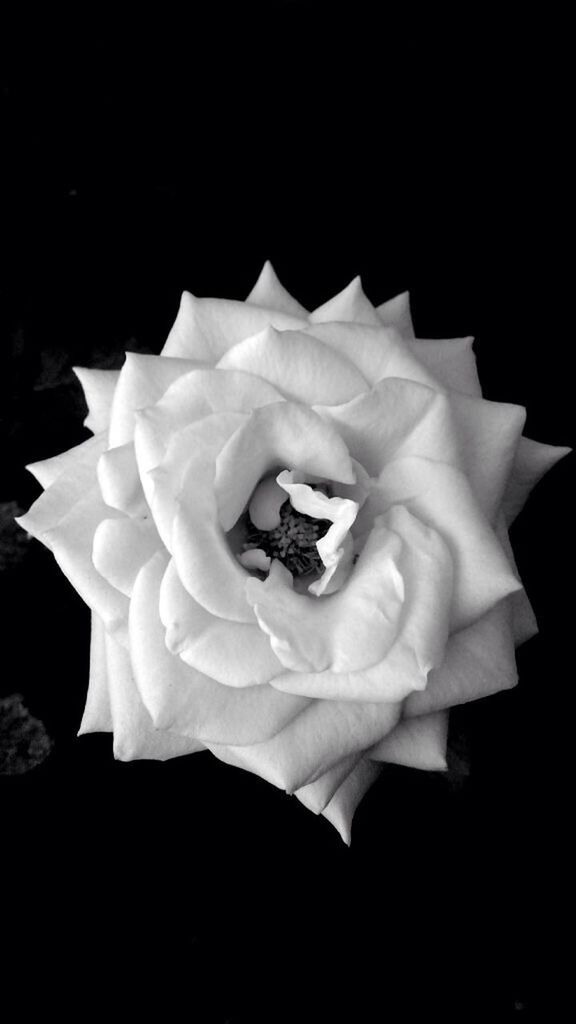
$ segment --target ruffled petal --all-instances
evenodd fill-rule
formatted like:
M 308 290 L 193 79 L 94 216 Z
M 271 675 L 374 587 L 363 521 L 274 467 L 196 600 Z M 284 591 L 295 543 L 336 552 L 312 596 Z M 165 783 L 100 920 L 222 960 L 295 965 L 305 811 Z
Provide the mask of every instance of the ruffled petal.
M 269 324 L 280 330 L 297 330 L 306 326 L 307 320 L 273 308 L 267 309 L 240 301 L 210 298 L 198 298 L 184 291 L 177 317 L 162 351 L 161 356 L 177 357 L 196 360 L 213 365 L 223 356 L 228 349 L 247 338 L 261 331 Z
M 73 367 L 73 371 L 80 381 L 88 408 L 88 414 L 83 422 L 85 427 L 95 433 L 108 430 L 111 416 L 112 404 L 115 391 L 121 371 Z
M 218 456 L 216 464 L 216 489 L 219 517 L 222 528 L 227 531 L 233 527 L 249 500 L 260 479 L 275 466 L 280 465 L 346 484 L 355 484 L 356 477 L 346 446 L 336 431 L 311 409 L 291 402 L 282 402 L 265 406 L 254 411 L 244 425 L 231 437 Z
M 247 297 L 246 302 L 263 308 L 274 309 L 305 320 L 308 316 L 308 311 L 296 301 L 293 297 L 284 287 L 279 280 L 270 261 L 266 260 L 256 283 Z
M 352 821 L 356 810 L 365 794 L 381 774 L 381 765 L 364 758 L 348 776 L 336 792 L 322 813 L 338 831 L 346 844 L 350 846 Z
M 522 585 L 513 570 L 492 528 L 483 514 L 463 473 L 443 463 L 415 457 L 396 459 L 385 467 L 370 495 L 360 510 L 353 530 L 361 532 L 370 528 L 373 517 L 395 504 L 402 503 L 417 517 L 438 531 L 449 544 L 454 562 L 454 586 L 452 616 L 452 630 L 462 628 L 478 618 L 504 596 L 520 589 Z
M 353 650 L 356 642 L 367 665 L 350 670 L 329 669 L 309 672 L 300 670 L 281 673 L 272 680 L 274 688 L 318 698 L 332 700 L 394 701 L 403 699 L 414 690 L 424 689 L 431 669 L 442 662 L 448 634 L 452 584 L 452 566 L 448 548 L 439 535 L 423 526 L 402 507 L 391 509 L 385 521 L 378 520 L 361 556 L 367 565 L 366 580 L 354 574 L 345 588 L 338 593 L 344 626 L 327 601 L 318 601 L 321 611 L 327 606 L 326 647 L 331 643 L 336 650 L 349 640 L 351 649 L 345 651 L 351 661 L 360 655 Z M 396 611 L 401 611 L 394 622 L 394 607 L 390 612 L 377 590 L 389 576 L 396 579 L 403 602 Z M 309 628 L 317 645 L 321 627 L 309 612 L 293 624 L 307 638 Z M 388 568 L 378 556 L 378 534 L 382 534 L 382 553 L 392 553 L 393 559 Z M 284 640 L 281 622 L 275 623 L 275 608 L 269 616 L 280 639 Z M 397 552 L 389 552 L 389 537 L 403 545 Z M 360 589 L 360 599 L 351 602 L 348 594 L 355 586 Z M 246 588 L 256 592 L 258 581 L 250 582 Z M 280 616 L 288 617 L 279 600 Z M 285 662 L 285 652 L 280 648 L 277 655 Z M 365 597 L 368 606 L 365 610 L 361 602 Z M 377 589 L 374 595 L 367 584 Z M 256 607 L 256 616 L 264 618 Z M 384 609 L 379 616 L 381 602 Z M 332 606 L 338 603 L 332 598 Z
M 467 478 L 483 512 L 491 523 L 495 522 L 514 463 L 526 417 L 526 410 L 521 406 L 484 400 L 452 393 L 450 400 L 457 436 L 461 446 Z
M 142 516 L 147 514 L 148 508 L 140 480 L 136 458 L 134 444 L 130 443 L 110 449 L 103 453 L 99 460 L 97 468 L 97 475 L 103 499 L 106 504 L 131 516 Z
M 268 639 L 255 624 L 228 621 L 211 615 L 190 596 L 181 583 L 172 559 L 162 579 L 159 608 L 161 620 L 166 629 L 166 645 L 173 654 L 178 654 L 186 664 L 226 685 L 237 687 L 260 685 L 267 682 L 282 670 L 282 666 L 272 651 Z
M 514 686 L 518 679 L 511 619 L 512 612 L 510 599 L 504 599 L 470 626 L 455 633 L 449 638 L 443 663 L 430 673 L 427 687 L 424 691 L 411 694 L 405 702 L 404 711 L 406 716 L 422 715 L 481 698 Z
M 129 653 L 107 634 L 105 638 L 107 671 L 114 736 L 113 743 L 114 758 L 121 761 L 130 761 L 139 759 L 166 760 L 202 750 L 203 744 L 193 737 L 181 735 L 176 731 L 162 730 L 156 728 L 142 700 L 135 681 Z
M 402 719 L 388 735 L 372 748 L 366 752 L 366 756 L 375 761 L 397 764 L 424 770 L 438 771 L 447 769 L 446 754 L 448 731 L 448 711 L 438 711 L 431 713 Z
M 127 597 L 131 596 L 135 580 L 140 570 L 162 546 L 157 530 L 151 520 L 135 520 L 123 517 L 101 521 L 95 530 L 92 556 L 95 568 L 109 583 Z
M 475 397 L 482 397 L 482 391 L 478 375 L 475 355 L 472 347 L 474 339 L 469 337 L 446 339 L 412 339 L 408 344 L 412 353 L 438 381 L 445 388 Z
M 85 707 L 78 735 L 96 732 L 111 732 L 113 728 L 108 682 L 105 639 L 106 633 L 104 625 L 97 615 L 92 612 L 91 620 L 90 661 L 88 690 Z
M 164 630 L 159 614 L 160 588 L 166 568 L 166 557 L 158 553 L 140 572 L 134 587 L 130 609 L 130 647 L 136 682 L 143 701 L 157 729 L 172 729 L 184 735 L 212 742 L 243 744 L 267 739 L 286 726 L 308 706 L 308 700 L 279 694 L 266 684 L 244 688 L 233 688 L 221 684 L 185 664 L 180 658 L 170 653 L 166 646 Z
M 399 457 L 413 455 L 459 464 L 459 446 L 454 427 L 450 403 L 446 396 L 424 385 L 403 379 L 388 378 L 378 382 L 368 393 L 360 395 L 346 404 L 314 407 L 316 412 L 335 426 L 350 452 L 372 476 L 377 476 L 388 462 Z
M 376 307 L 376 311 L 382 323 L 386 326 L 391 326 L 396 328 L 404 338 L 410 340 L 415 338 L 414 329 L 410 309 L 409 292 L 407 291 L 396 296 Z
M 504 512 L 508 525 L 512 523 L 523 507 L 530 493 L 538 481 L 561 459 L 571 453 L 572 449 L 568 447 L 547 445 L 522 437 L 519 444 L 511 476 L 508 483 L 504 500 Z
M 228 350 L 217 364 L 217 369 L 236 369 L 258 375 L 278 389 L 285 397 L 310 405 L 316 403 L 337 404 L 345 402 L 367 390 L 368 383 L 354 364 L 345 357 L 311 335 L 293 331 L 280 332 L 268 325 L 262 332 L 246 339 Z
M 257 774 L 272 784 L 291 793 L 313 782 L 348 756 L 362 751 L 372 746 L 395 726 L 400 716 L 401 704 L 357 702 L 313 701 L 297 717 L 271 739 L 245 746 L 206 744 L 219 759 Z
M 436 390 L 440 388 L 439 382 L 413 354 L 410 346 L 394 327 L 361 325 L 356 323 L 329 322 L 312 325 L 304 332 L 320 340 L 353 363 L 372 387 L 386 377 L 397 377 L 422 383 Z
M 312 324 L 333 321 L 350 322 L 378 326 L 382 322 L 376 310 L 363 291 L 360 276 L 356 276 L 342 291 L 309 314 L 309 319 Z
M 121 371 L 113 400 L 109 432 L 110 448 L 129 443 L 134 440 L 135 413 L 140 410 L 156 403 L 175 380 L 197 367 L 197 363 L 189 359 L 164 359 L 159 356 L 138 354 L 127 351 L 126 359 Z

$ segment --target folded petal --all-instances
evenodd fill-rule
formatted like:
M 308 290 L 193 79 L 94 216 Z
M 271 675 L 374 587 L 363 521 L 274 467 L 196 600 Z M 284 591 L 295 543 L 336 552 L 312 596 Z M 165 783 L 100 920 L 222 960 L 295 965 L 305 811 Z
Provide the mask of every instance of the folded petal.
M 272 784 L 291 793 L 313 782 L 346 758 L 372 746 L 396 725 L 400 715 L 401 704 L 325 701 L 312 701 L 298 716 L 271 739 L 247 746 L 207 744 L 208 748 L 222 760 L 257 774 Z
M 119 371 L 95 369 L 79 367 L 72 367 L 73 371 L 80 381 L 88 408 L 88 414 L 84 421 L 84 426 L 91 430 L 94 434 L 108 430 L 111 416 L 112 405 L 114 394 L 119 378 Z
M 277 310 L 304 320 L 308 318 L 308 311 L 295 300 L 292 296 L 283 286 L 279 280 L 270 261 L 266 260 L 256 283 L 247 297 L 246 302 L 255 305 L 265 308 Z
M 344 781 L 334 795 L 322 813 L 336 828 L 347 845 L 351 844 L 351 827 L 354 814 L 359 804 L 367 791 L 377 779 L 381 772 L 381 765 L 364 758 Z
M 195 738 L 156 728 L 142 700 L 135 681 L 129 653 L 107 634 L 105 638 L 107 672 L 114 737 L 113 744 L 114 758 L 123 761 L 142 759 L 165 760 L 202 750 L 204 745 Z
M 296 330 L 306 326 L 307 320 L 273 308 L 267 309 L 240 301 L 210 298 L 198 298 L 185 291 L 182 297 L 177 317 L 162 351 L 161 356 L 177 357 L 196 360 L 213 365 L 235 344 L 261 331 L 269 324 L 280 330 Z
M 414 690 L 424 690 L 431 669 L 442 663 L 448 634 L 452 585 L 452 566 L 448 548 L 439 535 L 423 526 L 403 508 L 390 509 L 385 521 L 378 520 L 360 558 L 368 563 L 367 580 L 353 574 L 348 584 L 339 593 L 344 622 L 343 628 L 337 616 L 326 627 L 326 647 L 331 643 L 336 652 L 350 639 L 351 648 L 344 650 L 350 661 L 361 658 L 353 649 L 356 642 L 367 664 L 351 670 L 290 671 L 279 674 L 271 682 L 275 688 L 312 697 L 331 700 L 397 701 L 403 699 Z M 389 577 L 394 580 L 395 574 L 403 601 L 399 608 L 400 614 L 393 620 L 394 610 L 388 613 L 385 600 L 380 623 L 378 616 L 380 597 L 376 589 Z M 321 640 L 316 638 L 322 627 L 309 613 L 300 617 L 300 632 L 307 638 L 310 628 L 319 646 Z M 379 533 L 383 552 L 390 551 L 395 561 L 387 568 L 378 555 Z M 267 618 L 282 640 L 286 642 L 281 623 L 274 620 L 275 609 Z M 389 538 L 402 542 L 402 547 L 392 552 Z M 249 582 L 246 590 L 257 591 L 259 581 Z M 327 607 L 330 616 L 329 602 L 317 601 L 320 608 Z M 257 607 L 256 613 L 263 628 L 264 617 Z M 355 586 L 362 592 L 359 601 L 354 593 Z M 286 661 L 285 651 L 279 649 L 280 660 Z M 346 595 L 349 590 L 353 592 L 354 602 Z M 285 621 L 289 617 L 280 603 Z M 391 629 L 383 617 L 389 615 Z M 364 609 L 362 603 L 364 596 L 368 607 Z M 384 521 L 389 529 L 389 536 L 385 530 Z M 384 636 L 389 629 L 391 639 Z M 357 571 L 363 569 L 359 560 Z
M 159 616 L 160 588 L 166 568 L 166 557 L 158 553 L 140 572 L 134 587 L 130 608 L 130 647 L 135 677 L 140 695 L 157 729 L 171 729 L 183 735 L 213 742 L 243 744 L 267 739 L 283 728 L 308 706 L 308 700 L 278 693 L 266 684 L 242 688 L 225 686 L 187 665 L 177 656 L 170 653 L 166 646 L 164 628 Z
M 527 641 L 538 633 L 538 627 L 535 615 L 525 590 L 523 589 L 512 594 L 507 598 L 511 611 L 511 624 L 514 643 L 516 647 Z M 496 533 L 513 568 L 518 574 L 518 570 L 510 540 L 504 512 L 501 511 L 496 524 Z
M 460 443 L 467 477 L 481 508 L 490 522 L 494 523 L 498 514 L 514 463 L 526 417 L 526 410 L 521 406 L 475 398 L 452 392 L 450 402 L 458 439 Z
M 410 309 L 409 292 L 407 291 L 396 296 L 376 307 L 376 311 L 382 323 L 386 326 L 391 326 L 396 328 L 405 339 L 412 340 L 415 336 Z
M 131 596 L 135 580 L 140 570 L 162 546 L 157 530 L 151 520 L 137 520 L 124 517 L 102 520 L 95 529 L 92 556 L 95 568 L 109 583 L 127 597 Z
M 148 509 L 141 483 L 136 458 L 134 444 L 130 443 L 109 449 L 101 455 L 97 467 L 97 475 L 103 500 L 106 504 L 123 512 L 130 516 L 144 516 L 148 513 Z
M 309 314 L 309 319 L 312 324 L 333 321 L 352 322 L 377 326 L 381 323 L 378 313 L 363 291 L 360 276 L 356 276 L 342 291 Z
M 259 481 L 265 474 L 278 465 L 347 484 L 355 484 L 356 477 L 346 446 L 336 431 L 311 409 L 291 402 L 281 402 L 264 406 L 254 411 L 243 426 L 235 432 L 217 457 L 216 468 L 216 490 L 220 523 L 226 532 L 231 529 L 246 506 Z
M 240 342 L 228 350 L 217 364 L 217 369 L 235 369 L 258 375 L 278 389 L 285 397 L 308 404 L 320 403 L 339 404 L 367 390 L 367 382 L 357 367 L 344 356 L 309 334 L 288 330 L 280 332 L 268 325 L 263 331 Z
M 547 445 L 522 437 L 519 444 L 511 476 L 508 483 L 504 500 L 504 511 L 508 525 L 512 523 L 523 507 L 531 491 L 536 484 L 560 459 L 571 453 L 572 449 L 567 447 Z
M 161 620 L 166 629 L 166 645 L 173 654 L 178 654 L 186 664 L 226 685 L 238 687 L 259 685 L 266 682 L 283 669 L 272 650 L 268 639 L 255 623 L 232 622 L 212 615 L 196 602 L 183 587 L 172 559 L 168 565 L 161 584 L 159 608 Z
M 67 505 L 71 494 L 80 495 L 87 482 L 92 483 L 97 460 L 106 448 L 107 440 L 105 433 L 101 433 L 86 441 L 50 458 L 29 464 L 25 467 L 45 489 L 52 488 L 58 478 L 62 476 L 62 486 L 52 490 L 37 508 L 37 514 L 42 508 L 42 514 L 57 518 Z
M 295 791 L 293 795 L 297 797 L 309 810 L 316 814 L 320 814 L 325 808 L 344 781 L 362 759 L 363 754 L 359 752 L 345 758 L 313 782 Z
M 448 731 L 448 711 L 438 711 L 431 713 L 402 719 L 389 734 L 366 752 L 366 756 L 375 761 L 397 764 L 424 770 L 438 771 L 447 769 L 446 754 Z
M 110 448 L 133 442 L 136 412 L 156 403 L 173 382 L 196 367 L 197 363 L 189 359 L 164 359 L 159 356 L 138 354 L 127 351 L 126 359 L 121 371 L 115 391 L 112 406 L 109 432 Z
M 518 678 L 516 666 L 511 603 L 509 599 L 504 599 L 471 625 L 452 634 L 448 642 L 443 663 L 430 673 L 427 687 L 424 691 L 410 694 L 405 703 L 404 712 L 405 716 L 424 715 L 459 704 L 478 699 L 514 686 Z
M 413 455 L 444 461 L 456 465 L 460 462 L 459 445 L 454 426 L 450 403 L 446 396 L 424 385 L 404 379 L 388 378 L 380 381 L 369 391 L 344 404 L 316 405 L 314 410 L 324 419 L 335 426 L 350 452 L 372 476 L 377 476 L 388 462 L 399 457 Z
M 360 510 L 353 531 L 369 530 L 374 515 L 380 514 L 395 504 L 404 504 L 413 514 L 436 530 L 449 544 L 454 562 L 454 586 L 451 629 L 463 628 L 479 617 L 503 597 L 522 587 L 492 528 L 481 510 L 466 478 L 462 472 L 443 463 L 415 457 L 393 460 L 384 469 L 370 495 Z
M 313 323 L 303 332 L 316 338 L 344 356 L 358 368 L 366 380 L 372 385 L 387 377 L 403 378 L 425 384 L 436 390 L 440 389 L 439 382 L 414 355 L 410 346 L 402 337 L 398 330 L 393 327 L 376 326 L 339 322 Z
M 85 707 L 78 735 L 96 732 L 111 732 L 113 728 L 112 717 L 108 687 L 108 680 L 105 637 L 106 633 L 104 625 L 97 615 L 92 612 L 91 620 L 90 662 L 88 690 Z
M 464 338 L 442 339 L 414 339 L 409 341 L 409 347 L 412 353 L 440 383 L 442 387 L 475 397 L 482 397 L 482 392 L 476 365 L 476 360 L 472 347 L 474 338 L 469 336 Z

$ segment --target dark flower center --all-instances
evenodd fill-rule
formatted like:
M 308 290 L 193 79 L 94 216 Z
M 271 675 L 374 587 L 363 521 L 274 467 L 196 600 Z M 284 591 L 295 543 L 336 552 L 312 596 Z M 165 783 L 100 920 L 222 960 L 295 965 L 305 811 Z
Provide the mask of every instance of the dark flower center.
M 296 511 L 288 498 L 280 508 L 280 523 L 271 531 L 261 531 L 249 522 L 246 541 L 243 545 L 244 550 L 260 548 L 272 559 L 278 559 L 295 577 L 307 575 L 312 572 L 319 573 L 323 571 L 324 567 L 315 543 L 326 534 L 332 524 L 330 520 L 318 519 Z

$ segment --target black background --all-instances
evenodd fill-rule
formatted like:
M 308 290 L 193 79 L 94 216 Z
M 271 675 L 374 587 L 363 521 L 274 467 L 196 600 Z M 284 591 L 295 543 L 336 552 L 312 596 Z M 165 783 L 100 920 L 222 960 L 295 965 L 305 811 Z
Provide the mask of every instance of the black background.
M 567 81 L 563 25 L 530 16 L 505 21 L 471 5 L 464 17 L 386 9 L 378 19 L 366 5 L 273 3 L 214 6 L 210 15 L 105 17 L 100 10 L 50 13 L 42 22 L 10 24 L 4 36 L 2 238 L 2 499 L 27 507 L 40 490 L 22 466 L 84 440 L 84 407 L 70 365 L 119 366 L 124 349 L 159 352 L 175 316 L 181 291 L 244 299 L 268 257 L 288 289 L 309 309 L 327 300 L 360 272 L 365 291 L 375 304 L 409 288 L 419 337 L 473 335 L 486 397 L 527 406 L 527 435 L 552 444 L 574 444 L 571 305 Z M 567 985 L 559 926 L 566 899 L 567 790 L 563 757 L 570 676 L 573 558 L 572 455 L 541 483 L 512 532 L 519 566 L 542 631 L 519 652 L 520 686 L 453 713 L 448 777 L 388 766 L 357 811 L 349 850 L 328 823 L 261 780 L 201 754 L 166 763 L 114 763 L 109 736 L 77 737 L 88 678 L 88 613 L 47 552 L 35 543 L 20 566 L 2 574 L 3 693 L 20 692 L 55 740 L 51 758 L 26 776 L 1 779 L 7 909 L 3 930 L 22 977 L 18 991 L 25 1007 L 33 997 L 46 1008 L 188 1015 L 192 1021 L 381 1020 L 454 1012 L 460 1021 L 534 1014 L 563 1000 Z

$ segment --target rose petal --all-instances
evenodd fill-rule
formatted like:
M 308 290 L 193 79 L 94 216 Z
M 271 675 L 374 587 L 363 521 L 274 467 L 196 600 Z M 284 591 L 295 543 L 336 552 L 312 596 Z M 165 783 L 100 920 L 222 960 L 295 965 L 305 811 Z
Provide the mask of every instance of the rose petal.
M 165 644 L 164 628 L 159 616 L 160 587 L 166 568 L 166 557 L 158 553 L 140 572 L 134 587 L 130 609 L 130 647 L 136 681 L 142 698 L 157 728 L 172 729 L 184 735 L 214 742 L 241 744 L 267 739 L 283 728 L 306 708 L 309 702 L 304 699 L 278 694 L 266 684 L 244 688 L 233 688 L 221 684 L 185 664 L 180 658 L 170 653 Z
M 355 484 L 355 474 L 346 446 L 336 431 L 311 409 L 291 402 L 282 402 L 264 406 L 254 411 L 246 422 L 230 439 L 216 458 L 216 489 L 219 519 L 223 529 L 227 531 L 233 527 L 249 500 L 260 479 L 276 466 L 296 467 L 304 472 L 347 484 Z
M 96 614 L 92 612 L 91 619 L 90 661 L 88 692 L 84 711 L 78 735 L 96 732 L 111 732 L 113 727 L 108 684 L 105 637 L 106 633 L 104 625 Z
M 109 583 L 127 597 L 131 596 L 135 580 L 142 566 L 148 562 L 154 553 L 162 547 L 156 528 L 151 520 L 135 520 L 127 518 L 116 518 L 102 520 L 97 527 L 94 534 L 92 558 L 96 569 Z
M 509 480 L 504 500 L 504 511 L 508 525 L 512 523 L 523 507 L 531 491 L 538 481 L 561 459 L 571 453 L 572 449 L 567 447 L 547 445 L 522 437 L 519 444 L 510 480 Z
M 393 326 L 402 334 L 405 339 L 413 340 L 415 336 L 410 309 L 409 292 L 407 291 L 394 297 L 375 308 L 382 323 L 386 326 Z
M 450 399 L 457 435 L 462 448 L 467 477 L 481 508 L 489 521 L 493 524 L 499 511 L 514 462 L 526 417 L 526 410 L 521 406 L 485 400 L 452 393 Z
M 356 767 L 345 780 L 336 792 L 322 813 L 338 831 L 346 844 L 350 846 L 351 838 L 351 827 L 355 811 L 367 791 L 379 777 L 382 769 L 380 765 L 365 758 Z
M 307 672 L 301 670 L 281 673 L 271 681 L 275 688 L 323 699 L 338 700 L 394 701 L 404 699 L 413 689 L 424 689 L 431 668 L 442 663 L 447 638 L 452 584 L 451 559 L 446 545 L 438 534 L 426 528 L 400 506 L 391 510 L 384 521 L 378 520 L 361 556 L 367 567 L 367 580 L 354 574 L 339 595 L 344 626 L 335 614 L 327 624 L 325 644 L 340 647 L 350 637 L 349 659 L 360 658 L 354 651 L 355 636 L 366 664 L 350 671 L 334 670 Z M 386 621 L 378 625 L 379 595 L 373 596 L 370 588 L 383 588 L 388 570 L 381 563 L 376 545 L 383 541 L 382 553 L 387 554 L 387 533 L 397 541 L 401 539 L 403 547 L 395 556 L 396 564 L 391 571 L 399 575 L 399 584 L 406 594 L 401 619 L 393 621 L 394 610 L 387 612 L 393 624 L 385 643 Z M 320 627 L 309 613 L 293 624 L 307 640 L 309 628 L 316 640 Z M 355 597 L 354 587 L 361 587 L 360 600 L 351 600 L 348 591 Z M 283 641 L 282 625 L 274 620 L 274 628 Z M 257 592 L 258 581 L 250 581 L 246 588 Z M 278 656 L 285 662 L 284 650 L 279 649 Z M 278 605 L 287 620 L 282 603 L 278 599 Z M 368 607 L 364 610 L 362 600 L 365 595 Z M 276 608 L 266 617 L 272 621 Z M 318 601 L 322 609 L 328 602 Z M 368 634 L 366 639 L 362 633 L 365 627 Z M 369 664 L 365 646 L 371 659 Z M 329 605 L 327 615 L 332 616 Z
M 87 482 L 93 483 L 92 475 L 98 459 L 106 448 L 106 434 L 102 433 L 53 457 L 29 464 L 25 467 L 45 489 L 52 488 L 59 477 L 63 478 L 62 487 L 51 490 L 36 509 L 37 514 L 47 515 L 51 522 L 54 517 L 58 518 L 65 510 L 70 493 L 80 496 Z
M 373 745 L 395 726 L 399 718 L 401 704 L 359 702 L 311 701 L 300 715 L 269 740 L 244 746 L 212 744 L 206 745 L 219 759 L 257 774 L 272 784 L 291 793 L 313 782 L 348 756 L 362 751 Z
M 82 423 L 90 430 L 95 434 L 109 429 L 113 399 L 119 376 L 119 371 L 95 369 L 80 367 L 72 367 L 73 371 L 78 378 L 83 389 L 86 402 L 88 406 L 88 414 Z
M 412 339 L 408 343 L 411 352 L 441 384 L 445 388 L 475 397 L 482 397 L 482 392 L 476 365 L 476 360 L 472 347 L 474 339 L 469 337 L 446 339 Z
M 202 750 L 204 745 L 195 738 L 166 730 L 157 729 L 143 703 L 135 681 L 129 653 L 107 634 L 105 638 L 108 682 L 114 735 L 113 746 L 114 756 L 117 760 L 126 761 L 141 759 L 165 760 Z
M 351 322 L 379 326 L 381 321 L 376 310 L 363 292 L 360 276 L 357 276 L 339 293 L 328 301 L 311 312 L 309 316 L 310 323 L 319 323 L 332 321 Z
M 259 685 L 267 682 L 282 670 L 282 666 L 272 651 L 268 639 L 256 625 L 229 621 L 211 615 L 190 596 L 181 583 L 172 559 L 164 575 L 160 590 L 160 618 L 166 629 L 166 645 L 171 652 L 180 656 L 186 664 L 228 686 L 239 687 Z
M 295 791 L 293 795 L 299 799 L 309 810 L 316 814 L 320 814 L 325 808 L 344 781 L 362 759 L 363 754 L 359 752 L 345 758 L 331 769 L 322 775 L 315 781 Z
M 293 331 L 279 332 L 269 325 L 260 333 L 244 340 L 228 350 L 217 364 L 217 369 L 236 369 L 258 375 L 273 385 L 287 398 L 308 404 L 319 403 L 336 404 L 346 401 L 368 389 L 368 383 L 353 363 L 311 335 Z
M 390 733 L 366 752 L 367 757 L 375 761 L 391 763 L 432 771 L 447 769 L 446 754 L 448 731 L 448 713 L 444 711 L 436 712 L 402 719 Z
M 270 309 L 278 310 L 305 320 L 308 316 L 308 311 L 296 301 L 280 282 L 270 261 L 266 260 L 256 283 L 247 297 L 246 302 L 251 304 Z
M 109 433 L 110 447 L 116 447 L 130 442 L 134 439 L 135 413 L 140 410 L 156 403 L 175 380 L 194 369 L 198 365 L 194 361 L 187 359 L 164 359 L 159 356 L 138 354 L 127 351 L 126 359 L 121 371 L 113 399 Z
M 97 475 L 103 500 L 106 504 L 123 512 L 130 516 L 145 516 L 149 511 L 140 480 L 136 458 L 134 444 L 130 443 L 107 450 L 101 455 L 97 467 Z
M 511 603 L 505 598 L 471 625 L 452 634 L 448 642 L 444 659 L 441 665 L 431 672 L 426 690 L 408 695 L 403 711 L 407 716 L 422 715 L 477 699 L 514 686 L 518 678 L 515 658 L 514 639 L 511 626 Z
M 389 461 L 402 456 L 415 455 L 444 461 L 459 465 L 459 447 L 454 428 L 450 403 L 444 395 L 424 385 L 403 379 L 388 378 L 378 382 L 368 393 L 358 396 L 346 404 L 314 407 L 316 412 L 335 426 L 350 452 L 372 476 L 377 476 Z
M 499 541 L 481 510 L 463 473 L 443 463 L 414 457 L 393 460 L 385 467 L 371 493 L 359 512 L 354 529 L 359 532 L 370 527 L 373 515 L 380 514 L 395 504 L 402 503 L 420 519 L 438 531 L 450 545 L 455 569 L 452 617 L 452 629 L 462 628 L 478 618 L 504 596 L 521 588 L 521 583 L 513 571 Z
M 296 330 L 306 326 L 307 320 L 275 309 L 266 309 L 239 301 L 210 298 L 198 298 L 184 291 L 177 317 L 162 351 L 162 356 L 181 357 L 214 364 L 235 344 L 261 331 L 269 324 L 280 330 Z
M 438 381 L 413 354 L 410 346 L 396 329 L 392 327 L 362 325 L 354 323 L 331 322 L 314 324 L 303 332 L 318 339 L 356 365 L 366 380 L 373 386 L 383 379 L 389 377 L 401 378 L 422 383 L 436 390 L 441 389 Z
M 507 598 L 511 611 L 511 621 L 512 631 L 515 647 L 519 646 L 538 633 L 538 627 L 535 615 L 525 590 L 523 589 L 512 594 Z M 518 573 L 517 567 L 509 536 L 504 514 L 501 511 L 496 524 L 496 533 L 513 569 Z

